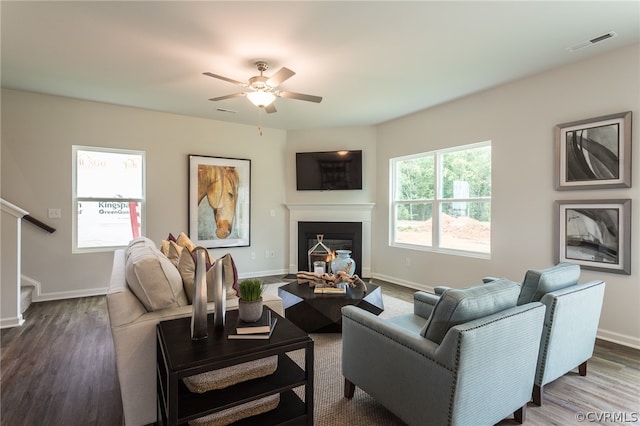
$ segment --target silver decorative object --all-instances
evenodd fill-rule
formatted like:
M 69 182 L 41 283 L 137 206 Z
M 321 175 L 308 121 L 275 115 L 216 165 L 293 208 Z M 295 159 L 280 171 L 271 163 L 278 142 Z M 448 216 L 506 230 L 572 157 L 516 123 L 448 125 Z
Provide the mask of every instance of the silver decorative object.
M 208 337 L 207 330 L 207 294 L 206 271 L 206 249 L 202 247 L 198 247 L 194 250 L 196 253 L 196 263 L 194 285 L 194 295 L 192 303 L 191 334 L 192 340 L 206 339 Z
M 226 287 L 223 278 L 223 273 L 231 273 L 228 271 L 224 271 L 223 258 L 220 258 L 215 261 L 213 266 L 214 270 L 214 280 L 213 284 L 214 298 L 214 327 L 217 329 L 223 329 L 225 324 L 226 304 Z

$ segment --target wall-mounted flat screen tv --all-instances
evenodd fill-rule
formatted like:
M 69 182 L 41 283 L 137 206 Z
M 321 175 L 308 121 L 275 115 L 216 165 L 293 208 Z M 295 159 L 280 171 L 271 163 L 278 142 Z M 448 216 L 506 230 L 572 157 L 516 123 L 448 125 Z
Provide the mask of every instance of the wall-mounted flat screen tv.
M 297 190 L 351 190 L 362 189 L 362 150 L 344 150 L 342 151 L 312 152 L 300 152 L 296 153 L 296 174 Z

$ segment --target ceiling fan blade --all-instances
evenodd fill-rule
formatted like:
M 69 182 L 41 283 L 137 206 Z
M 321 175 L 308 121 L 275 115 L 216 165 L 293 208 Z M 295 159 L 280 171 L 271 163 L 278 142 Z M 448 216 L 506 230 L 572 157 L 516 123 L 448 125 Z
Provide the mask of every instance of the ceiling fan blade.
M 302 100 L 312 102 L 319 103 L 321 102 L 323 98 L 319 96 L 309 95 L 286 91 L 279 91 L 277 96 L 294 99 Z
M 295 72 L 285 67 L 283 67 L 279 70 L 267 80 L 266 84 L 272 87 L 276 87 L 280 84 L 294 75 L 295 75 Z
M 273 113 L 277 112 L 276 108 L 274 103 L 271 103 L 271 104 L 264 108 L 267 113 Z
M 245 96 L 245 93 L 234 93 L 236 94 L 227 95 L 219 97 L 208 99 L 211 101 L 219 101 L 227 99 L 236 97 Z
M 209 72 L 206 72 L 202 74 L 208 76 L 215 78 L 234 84 L 238 85 L 242 87 L 247 87 L 249 86 L 245 83 L 222 76 L 214 74 Z

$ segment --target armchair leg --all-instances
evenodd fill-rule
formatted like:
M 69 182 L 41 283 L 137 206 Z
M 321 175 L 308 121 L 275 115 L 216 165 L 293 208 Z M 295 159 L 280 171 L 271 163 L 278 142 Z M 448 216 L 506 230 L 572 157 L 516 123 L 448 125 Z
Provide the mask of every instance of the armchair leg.
M 581 363 L 578 368 L 580 377 L 581 376 L 586 376 L 587 372 L 587 361 L 586 361 L 582 363 Z
M 353 398 L 355 390 L 355 384 L 354 384 L 347 379 L 345 377 L 344 384 L 344 396 L 349 399 Z
M 519 424 L 523 424 L 525 420 L 527 404 L 524 405 L 514 412 L 514 417 L 515 421 Z
M 543 386 L 539 386 L 534 384 L 533 389 L 532 399 L 534 404 L 538 406 L 542 406 L 543 392 Z

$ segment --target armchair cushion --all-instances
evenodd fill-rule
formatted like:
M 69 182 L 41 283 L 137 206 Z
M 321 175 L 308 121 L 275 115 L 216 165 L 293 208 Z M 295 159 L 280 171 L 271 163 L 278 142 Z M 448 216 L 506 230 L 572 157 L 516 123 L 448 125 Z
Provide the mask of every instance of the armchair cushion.
M 526 272 L 518 300 L 517 304 L 522 305 L 527 303 L 540 301 L 545 294 L 577 284 L 580 274 L 580 266 L 576 264 L 564 263 L 560 263 L 552 267 L 539 270 L 531 269 Z
M 145 237 L 140 237 L 131 241 L 126 251 L 125 258 L 126 258 L 125 271 L 127 282 L 132 291 L 148 311 L 153 311 L 161 309 L 183 306 L 188 304 L 179 272 L 167 257 L 158 250 L 153 242 Z
M 505 279 L 501 279 L 481 286 L 476 286 L 463 289 L 449 289 L 444 292 L 436 304 L 429 318 L 421 331 L 421 335 L 434 342 L 440 344 L 449 329 L 454 326 L 468 322 L 472 320 L 487 316 L 515 306 L 520 292 L 519 284 Z

